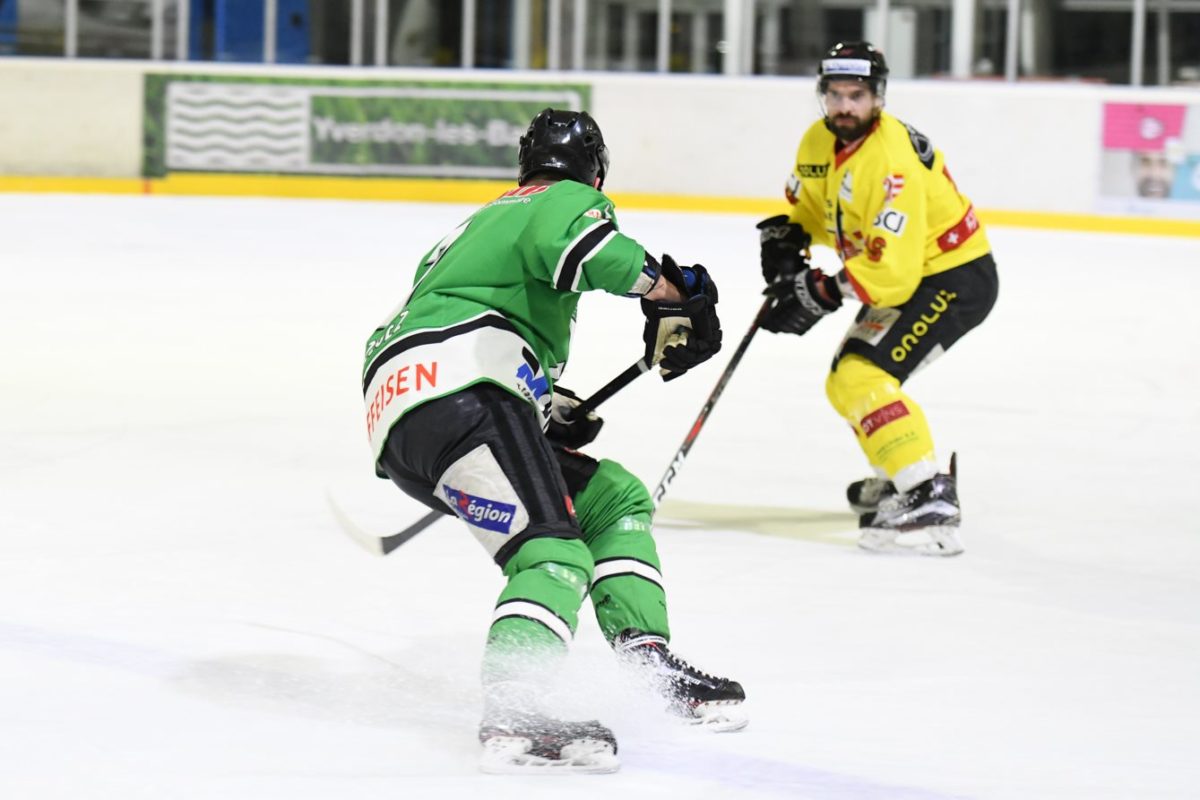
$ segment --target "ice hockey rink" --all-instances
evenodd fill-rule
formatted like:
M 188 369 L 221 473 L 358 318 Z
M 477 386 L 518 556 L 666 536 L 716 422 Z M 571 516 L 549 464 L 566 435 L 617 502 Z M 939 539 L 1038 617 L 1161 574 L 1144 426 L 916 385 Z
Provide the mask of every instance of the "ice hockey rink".
M 492 777 L 477 772 L 478 660 L 501 576 L 461 524 L 447 517 L 384 559 L 356 547 L 333 517 L 330 499 L 361 528 L 389 534 L 425 512 L 371 472 L 359 387 L 361 348 L 372 328 L 401 298 L 417 258 L 472 210 L 466 206 L 295 200 L 0 195 L 0 334 L 0 797 L 16 799 L 521 798 L 809 798 L 816 800 L 987 798 L 1186 798 L 1200 790 L 1200 523 L 1192 493 L 1200 476 L 1200 367 L 1193 328 L 1200 283 L 1200 240 L 992 228 L 1002 292 L 991 319 L 907 387 L 929 414 L 943 463 L 957 450 L 966 553 L 955 559 L 886 557 L 858 551 L 843 486 L 866 473 L 850 433 L 823 399 L 828 359 L 853 315 L 846 308 L 802 338 L 758 334 L 669 492 L 657 524 L 676 650 L 699 667 L 743 682 L 751 725 L 735 735 L 677 727 L 622 681 L 587 606 L 556 698 L 563 708 L 609 724 L 619 738 L 623 770 L 610 776 Z M 656 251 L 709 266 L 719 283 L 727 349 L 693 374 L 669 384 L 645 375 L 601 408 L 607 426 L 590 453 L 618 460 L 655 486 L 750 322 L 760 298 L 754 217 L 618 211 L 625 231 Z M 640 357 L 641 315 L 634 301 L 587 295 L 564 384 L 586 396 Z

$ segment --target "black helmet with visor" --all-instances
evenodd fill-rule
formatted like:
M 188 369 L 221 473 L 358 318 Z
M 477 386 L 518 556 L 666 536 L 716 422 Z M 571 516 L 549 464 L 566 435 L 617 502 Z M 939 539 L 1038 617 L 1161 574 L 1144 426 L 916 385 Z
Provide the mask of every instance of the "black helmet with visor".
M 856 80 L 866 83 L 874 94 L 882 99 L 886 92 L 887 75 L 889 71 L 883 54 L 870 43 L 864 41 L 841 42 L 833 46 L 821 61 L 818 76 L 818 93 L 823 95 L 827 90 L 829 83 L 835 80 Z

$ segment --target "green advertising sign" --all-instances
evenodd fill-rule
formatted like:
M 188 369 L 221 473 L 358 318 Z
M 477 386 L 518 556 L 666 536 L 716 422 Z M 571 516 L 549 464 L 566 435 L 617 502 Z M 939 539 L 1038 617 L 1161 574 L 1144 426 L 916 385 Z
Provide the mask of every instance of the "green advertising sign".
M 144 174 L 149 178 L 177 171 L 412 176 L 504 179 L 514 177 L 517 141 L 534 115 L 545 106 L 583 110 L 589 105 L 590 86 L 578 84 L 554 84 L 346 81 L 209 76 L 150 75 L 146 76 Z

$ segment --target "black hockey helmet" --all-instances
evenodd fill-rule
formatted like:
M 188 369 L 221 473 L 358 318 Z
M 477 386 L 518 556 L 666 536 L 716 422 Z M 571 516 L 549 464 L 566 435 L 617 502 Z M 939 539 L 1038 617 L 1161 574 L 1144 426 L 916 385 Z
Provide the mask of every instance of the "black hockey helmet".
M 519 166 L 518 183 L 523 186 L 534 174 L 551 173 L 600 189 L 605 179 L 609 164 L 609 157 L 600 128 L 590 115 L 582 111 L 557 110 L 548 108 L 540 112 L 532 121 L 527 132 L 519 139 Z
M 865 41 L 849 41 L 835 44 L 821 60 L 818 75 L 818 94 L 824 94 L 830 82 L 834 80 L 856 80 L 867 83 L 873 94 L 881 98 L 885 95 L 887 78 L 889 71 L 883 54 L 870 43 Z

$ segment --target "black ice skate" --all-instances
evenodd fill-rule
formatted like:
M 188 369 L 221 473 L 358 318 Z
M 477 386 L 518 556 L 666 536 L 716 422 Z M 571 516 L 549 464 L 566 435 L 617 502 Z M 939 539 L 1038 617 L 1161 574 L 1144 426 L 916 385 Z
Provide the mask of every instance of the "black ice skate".
M 896 495 L 895 485 L 889 480 L 877 477 L 870 477 L 863 480 L 854 482 L 847 487 L 846 494 L 851 509 L 857 514 L 862 515 L 876 511 L 884 498 Z
M 619 656 L 642 671 L 655 691 L 667 700 L 667 709 L 690 724 L 702 725 L 715 732 L 728 732 L 740 730 L 749 723 L 741 705 L 745 699 L 743 688 L 738 682 L 705 673 L 697 669 L 670 651 L 663 637 L 631 629 L 619 635 L 614 642 L 614 647 Z
M 942 556 L 953 556 L 963 552 L 963 547 L 958 537 L 960 511 L 956 488 L 955 468 L 952 459 L 951 474 L 939 474 L 904 493 L 897 493 L 882 499 L 875 511 L 861 516 L 858 546 L 869 551 Z
M 596 721 L 572 722 L 524 712 L 488 714 L 481 724 L 478 735 L 485 751 L 479 766 L 483 772 L 494 774 L 531 774 L 610 773 L 619 770 L 619 761 L 616 757 L 617 743 L 611 730 Z

